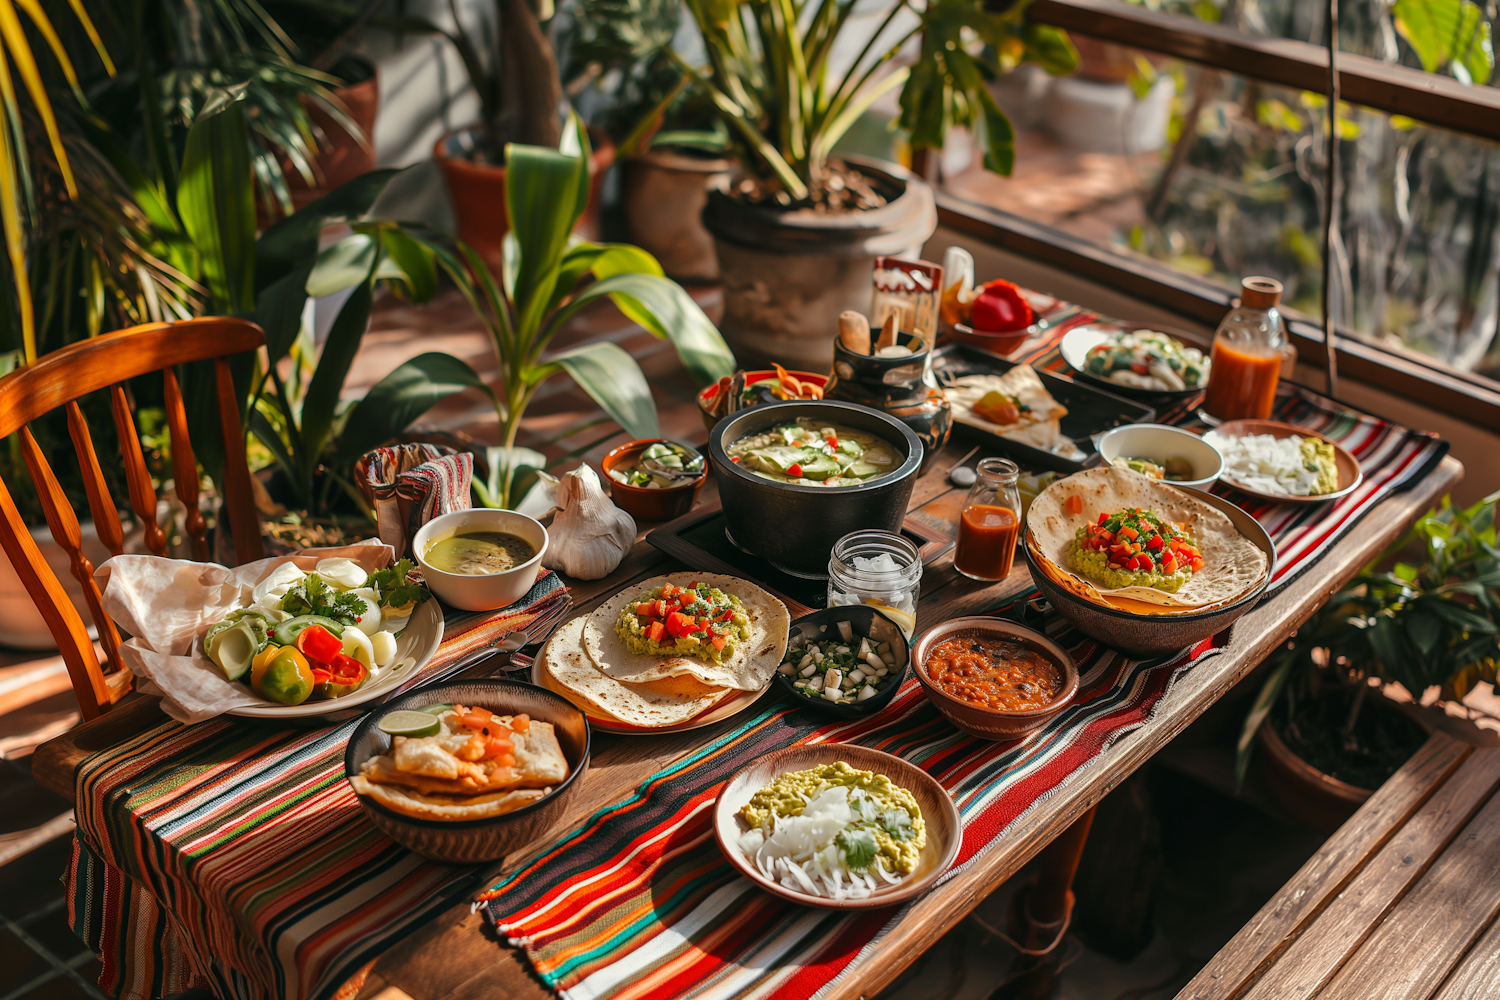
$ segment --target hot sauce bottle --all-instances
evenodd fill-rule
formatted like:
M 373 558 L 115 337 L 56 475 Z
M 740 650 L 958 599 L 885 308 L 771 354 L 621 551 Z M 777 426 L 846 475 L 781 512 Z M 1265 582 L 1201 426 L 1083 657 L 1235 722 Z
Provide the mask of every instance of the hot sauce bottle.
M 972 579 L 987 582 L 1003 580 L 1011 570 L 1021 523 L 1021 503 L 1017 482 L 1019 470 L 1015 463 L 1002 458 L 985 458 L 978 463 L 976 481 L 965 500 L 959 518 L 959 533 L 954 561 L 955 570 Z
M 1211 352 L 1211 369 L 1203 407 L 1210 415 L 1225 420 L 1248 418 L 1266 419 L 1271 415 L 1287 342 L 1284 324 L 1277 308 L 1284 287 L 1279 281 L 1265 277 L 1245 277 L 1242 282 L 1242 305 L 1228 313 L 1217 329 Z

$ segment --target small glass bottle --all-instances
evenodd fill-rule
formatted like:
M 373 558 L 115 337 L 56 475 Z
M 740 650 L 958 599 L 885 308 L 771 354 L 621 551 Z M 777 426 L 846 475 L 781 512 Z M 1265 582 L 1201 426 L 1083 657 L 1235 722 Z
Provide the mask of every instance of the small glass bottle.
M 833 547 L 829 563 L 828 607 L 868 604 L 884 613 L 899 625 L 909 641 L 915 632 L 917 604 L 923 567 L 918 547 L 909 539 L 898 533 L 870 529 L 853 532 L 842 537 Z
M 1207 413 L 1222 420 L 1249 418 L 1265 419 L 1271 416 L 1288 338 L 1277 306 L 1284 287 L 1279 282 L 1267 277 L 1248 277 L 1242 280 L 1242 305 L 1228 313 L 1217 329 L 1212 347 L 1210 375 L 1203 407 Z
M 1020 530 L 1022 505 L 1017 484 L 1019 469 L 1015 462 L 1000 458 L 985 458 L 978 463 L 976 481 L 965 500 L 960 512 L 958 541 L 954 561 L 954 568 L 966 577 L 983 582 L 993 582 L 1005 579 L 1012 567 Z

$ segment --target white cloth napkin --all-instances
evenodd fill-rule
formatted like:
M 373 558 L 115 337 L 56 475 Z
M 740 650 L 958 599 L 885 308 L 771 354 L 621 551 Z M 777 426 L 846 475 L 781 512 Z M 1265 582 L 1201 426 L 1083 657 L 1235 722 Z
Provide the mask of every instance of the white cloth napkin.
M 282 563 L 291 562 L 310 573 L 321 559 L 347 557 L 371 573 L 391 564 L 394 549 L 372 538 L 347 546 L 306 549 L 294 554 L 259 560 L 232 569 L 221 565 L 134 554 L 114 556 L 96 568 L 95 579 L 102 593 L 102 606 L 122 631 L 133 636 L 121 646 L 122 661 L 135 673 L 140 692 L 161 695 L 163 711 L 184 724 L 204 721 L 236 708 L 269 705 L 242 683 L 231 681 L 203 654 L 199 640 L 211 625 L 236 608 L 250 606 L 252 588 Z

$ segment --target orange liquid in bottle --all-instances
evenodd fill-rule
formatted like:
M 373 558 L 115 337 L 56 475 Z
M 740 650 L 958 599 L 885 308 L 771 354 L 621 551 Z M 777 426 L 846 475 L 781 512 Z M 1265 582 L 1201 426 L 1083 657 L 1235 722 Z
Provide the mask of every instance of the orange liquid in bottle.
M 1271 415 L 1282 362 L 1281 354 L 1267 355 L 1246 353 L 1216 341 L 1212 348 L 1210 377 L 1203 406 L 1213 416 L 1226 420 L 1249 418 L 1265 419 Z
M 955 569 L 973 578 L 990 581 L 997 581 L 1005 578 L 1011 570 L 1020 526 L 1016 512 L 1007 507 L 979 504 L 964 508 L 961 514 L 955 560 Z

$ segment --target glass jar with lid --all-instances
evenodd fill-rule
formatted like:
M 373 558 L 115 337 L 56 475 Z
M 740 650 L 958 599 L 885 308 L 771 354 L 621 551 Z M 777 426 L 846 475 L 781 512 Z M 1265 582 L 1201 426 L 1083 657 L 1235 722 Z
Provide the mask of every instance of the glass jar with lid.
M 1271 416 L 1287 343 L 1285 327 L 1277 307 L 1283 290 L 1281 282 L 1265 277 L 1248 277 L 1242 280 L 1241 305 L 1227 314 L 1217 329 L 1212 347 L 1209 380 L 1203 406 L 1207 413 L 1222 420 L 1249 418 L 1265 419 Z
M 993 582 L 1005 579 L 1012 567 L 1020 530 L 1022 506 L 1018 486 L 1019 468 L 1014 462 L 1001 458 L 985 458 L 978 463 L 975 482 L 961 507 L 958 538 L 953 567 L 964 576 L 983 582 Z
M 915 632 L 917 602 L 923 568 L 918 547 L 909 539 L 898 533 L 879 530 L 860 530 L 843 536 L 833 547 L 828 567 L 828 607 L 867 604 L 884 613 L 899 625 L 909 641 Z

